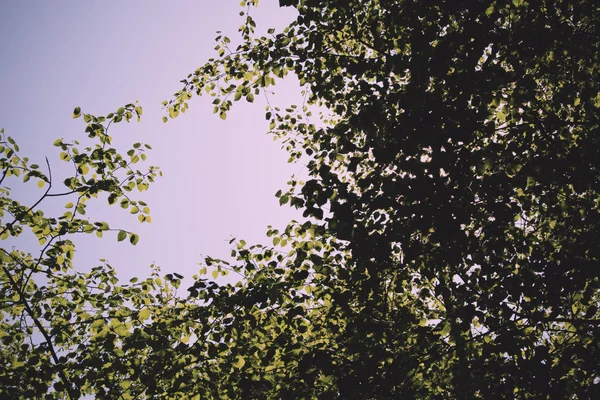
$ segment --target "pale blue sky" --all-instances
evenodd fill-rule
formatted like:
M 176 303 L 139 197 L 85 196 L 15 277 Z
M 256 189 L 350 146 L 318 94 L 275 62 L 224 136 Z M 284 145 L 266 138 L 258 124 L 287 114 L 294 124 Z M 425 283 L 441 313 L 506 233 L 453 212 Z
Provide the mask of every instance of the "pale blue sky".
M 92 218 L 109 222 L 111 226 L 136 231 L 142 238 L 137 246 L 116 242 L 116 234 L 99 239 L 91 236 L 78 239 L 77 265 L 83 269 L 98 265 L 97 259 L 104 257 L 126 278 L 147 275 L 149 263 L 156 262 L 165 272 L 177 272 L 190 276 L 197 271 L 201 255 L 227 257 L 230 247 L 228 240 L 234 236 L 252 243 L 268 243 L 265 233 L 267 224 L 282 227 L 293 218 L 300 219 L 299 213 L 286 207 L 279 207 L 274 192 L 283 189 L 292 174 L 304 176 L 306 171 L 301 164 L 287 164 L 286 152 L 264 132 L 268 129 L 261 95 L 253 105 L 238 103 L 225 122 L 213 114 L 210 98 L 193 99 L 187 113 L 166 124 L 162 123 L 162 102 L 181 87 L 179 81 L 214 54 L 215 31 L 220 30 L 233 39 L 242 21 L 238 14 L 241 9 L 237 0 L 137 1 L 6 1 L 0 2 L 0 124 L 20 145 L 21 153 L 42 166 L 44 156 L 48 154 L 55 176 L 67 165 L 58 160 L 58 150 L 51 145 L 59 136 L 69 140 L 82 137 L 85 126 L 81 120 L 71 120 L 71 113 L 75 105 L 94 115 L 104 115 L 127 103 L 139 100 L 145 111 L 141 124 L 119 124 L 110 129 L 112 135 L 123 147 L 141 140 L 155 148 L 148 155 L 148 165 L 159 165 L 165 174 L 142 197 L 152 209 L 153 224 L 142 224 L 122 209 L 103 204 L 89 213 Z M 275 0 L 264 1 L 253 13 L 259 28 L 280 27 L 294 18 L 293 9 L 279 9 Z M 302 102 L 297 84 L 291 81 L 279 84 L 275 103 L 283 105 Z M 41 192 L 33 185 L 14 188 L 16 197 L 30 199 Z M 34 245 L 29 250 L 35 254 L 40 250 Z M 62 206 L 48 208 L 63 212 Z

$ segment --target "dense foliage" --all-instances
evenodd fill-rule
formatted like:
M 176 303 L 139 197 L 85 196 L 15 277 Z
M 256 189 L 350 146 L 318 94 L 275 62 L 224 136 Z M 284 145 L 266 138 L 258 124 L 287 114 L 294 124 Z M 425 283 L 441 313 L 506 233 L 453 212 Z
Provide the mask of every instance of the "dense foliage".
M 266 112 L 272 134 L 282 139 L 292 159 L 308 158 L 311 179 L 278 193 L 281 203 L 303 209 L 307 222 L 267 231 L 273 246 L 237 244 L 233 263 L 207 258 L 202 273 L 225 274 L 233 270 L 243 277 L 237 285 L 221 285 L 197 275 L 186 299 L 171 296 L 181 277 L 171 275 L 119 287 L 108 265 L 88 275 L 74 273 L 68 261 L 70 243 L 60 235 L 82 231 L 103 232 L 109 227 L 76 218 L 82 200 L 104 190 L 113 202 L 147 213 L 122 190 L 128 188 L 115 172 L 132 170 L 136 180 L 154 177 L 130 169 L 139 145 L 126 158 L 105 150 L 110 143 L 100 121 L 85 115 L 103 150 L 74 153 L 66 142 L 57 143 L 81 170 L 67 185 L 79 197 L 73 211 L 55 221 L 9 200 L 7 189 L 2 188 L 2 235 L 15 235 L 27 226 L 47 242 L 39 260 L 26 253 L 4 251 L 1 280 L 3 323 L 1 383 L 15 397 L 30 397 L 54 390 L 47 398 L 95 392 L 101 398 L 419 398 L 595 398 L 600 392 L 599 288 L 600 156 L 600 9 L 593 1 L 478 1 L 302 0 L 281 2 L 298 8 L 298 19 L 283 31 L 256 37 L 251 2 L 245 2 L 241 45 L 231 50 L 231 39 L 219 35 L 218 56 L 184 79 L 184 86 L 166 106 L 172 119 L 185 110 L 194 94 L 215 95 L 215 110 L 224 120 L 235 101 L 269 93 L 276 80 L 295 73 L 306 92 L 306 104 L 279 109 L 269 102 Z M 50 184 L 51 178 L 13 158 L 13 147 L 3 144 L 5 176 L 19 170 Z M 332 115 L 323 121 L 310 114 L 315 105 L 326 108 Z M 132 112 L 131 105 L 106 120 Z M 87 178 L 88 168 L 103 178 Z

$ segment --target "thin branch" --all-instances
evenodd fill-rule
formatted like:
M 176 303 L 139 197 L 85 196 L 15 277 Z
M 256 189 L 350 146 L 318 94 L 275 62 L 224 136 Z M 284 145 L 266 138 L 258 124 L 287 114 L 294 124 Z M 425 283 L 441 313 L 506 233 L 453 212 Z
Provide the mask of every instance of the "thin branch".
M 72 191 L 63 193 L 57 193 L 47 194 L 47 197 L 57 197 L 66 196 L 71 194 L 78 193 L 77 189 Z
M 46 191 L 35 204 L 34 204 L 26 211 L 19 216 L 14 219 L 12 223 L 7 224 L 5 228 L 0 232 L 0 237 L 13 225 L 17 222 L 24 216 L 28 214 L 42 202 L 47 196 L 52 187 L 52 175 L 50 166 L 47 156 L 46 161 L 48 167 L 49 173 L 49 186 Z
M 9 166 L 8 164 L 3 173 L 2 179 L 1 177 L 0 181 L 0 186 L 4 180 L 5 179 L 10 168 L 10 164 Z

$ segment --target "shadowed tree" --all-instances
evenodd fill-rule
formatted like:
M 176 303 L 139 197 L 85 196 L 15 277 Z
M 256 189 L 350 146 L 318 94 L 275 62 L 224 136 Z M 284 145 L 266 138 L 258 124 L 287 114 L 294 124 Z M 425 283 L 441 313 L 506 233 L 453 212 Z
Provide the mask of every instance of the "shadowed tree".
M 289 389 L 305 387 L 307 397 L 390 398 L 488 398 L 492 396 L 511 398 L 591 398 L 598 390 L 598 222 L 598 110 L 600 106 L 598 6 L 587 1 L 331 1 L 281 1 L 298 9 L 298 18 L 287 30 L 251 40 L 254 25 L 249 15 L 243 30 L 246 41 L 233 53 L 223 43 L 220 58 L 196 70 L 170 104 L 170 111 L 186 106 L 191 93 L 207 90 L 218 95 L 215 110 L 224 118 L 233 101 L 265 91 L 279 77 L 296 73 L 307 94 L 307 104 L 326 106 L 334 116 L 320 128 L 310 123 L 307 107 L 266 110 L 274 134 L 283 138 L 292 156 L 309 155 L 311 179 L 280 197 L 305 210 L 318 243 L 328 242 L 322 250 L 296 243 L 296 263 L 286 267 L 280 278 L 287 282 L 304 268 L 309 274 L 311 303 L 324 305 L 306 316 L 317 337 L 329 338 L 304 350 L 281 350 L 299 363 L 286 362 L 288 376 L 273 381 Z
M 270 132 L 283 143 L 292 160 L 308 158 L 309 181 L 290 180 L 290 189 L 276 193 L 281 202 L 303 210 L 307 221 L 268 231 L 269 246 L 236 241 L 230 262 L 206 257 L 200 272 L 216 278 L 234 271 L 241 276 L 239 283 L 223 285 L 197 275 L 187 298 L 173 295 L 182 277 L 173 274 L 119 287 L 107 266 L 92 276 L 79 276 L 61 265 L 69 259 L 70 242 L 57 242 L 37 261 L 20 252 L 2 252 L 3 327 L 0 380 L 22 399 L 53 389 L 46 398 L 78 397 L 82 392 L 116 398 L 428 399 L 549 398 L 596 398 L 599 391 L 599 208 L 600 8 L 592 1 L 299 0 L 279 2 L 297 9 L 299 17 L 284 30 L 257 37 L 251 14 L 255 1 L 243 1 L 241 43 L 235 48 L 228 36 L 218 35 L 218 56 L 189 75 L 178 93 L 165 105 L 171 118 L 186 110 L 193 95 L 214 94 L 214 110 L 223 120 L 235 102 L 265 94 Z M 100 189 L 133 213 L 148 212 L 124 196 L 123 188 L 142 188 L 116 177 L 114 170 L 127 171 L 141 145 L 134 145 L 128 160 L 112 151 L 109 164 L 100 150 L 77 158 L 65 141 L 65 160 L 75 160 L 80 175 L 103 164 L 103 179 L 90 181 L 77 176 L 66 184 L 82 198 Z M 52 242 L 59 228 L 71 233 L 110 229 L 66 215 L 61 222 L 49 220 L 9 201 L 5 190 L 2 205 L 16 220 L 2 225 L 2 235 L 14 235 L 16 221 Z M 273 84 L 288 75 L 296 75 L 306 95 L 306 103 L 278 108 L 270 95 Z M 37 346 L 25 345 L 35 328 L 19 333 L 19 323 L 52 328 Z M 3 148 L 2 168 L 14 174 L 20 162 L 12 160 L 12 144 Z M 25 277 L 30 271 L 49 274 L 50 284 L 41 288 Z M 92 131 L 105 139 L 102 122 L 86 116 Z M 72 309 L 65 303 L 63 282 L 70 282 Z M 31 177 L 52 181 L 33 167 L 23 167 Z M 320 119 L 310 113 L 317 106 L 331 114 Z M 88 279 L 99 279 L 103 283 L 87 293 Z M 118 231 L 118 239 L 138 240 L 134 234 Z M 106 120 L 134 112 L 130 105 Z M 49 373 L 31 375 L 32 367 Z

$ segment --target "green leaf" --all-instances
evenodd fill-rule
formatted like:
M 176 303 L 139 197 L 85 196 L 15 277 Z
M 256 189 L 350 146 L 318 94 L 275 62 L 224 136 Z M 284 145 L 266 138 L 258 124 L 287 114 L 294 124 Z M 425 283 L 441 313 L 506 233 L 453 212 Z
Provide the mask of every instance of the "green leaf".
M 236 355 L 236 361 L 235 359 L 234 366 L 238 369 L 242 369 L 245 364 L 245 360 L 242 356 L 238 355 L 237 357 Z
M 125 239 L 127 236 L 127 232 L 120 230 L 117 236 L 117 238 L 119 242 L 125 240 Z
M 151 313 L 149 309 L 147 308 L 143 308 L 145 309 L 140 310 L 138 315 L 138 319 L 141 321 L 143 321 L 147 320 L 150 316 Z
M 125 324 L 119 324 L 114 327 L 114 329 L 115 333 L 119 336 L 124 337 L 131 335 Z
M 80 107 L 75 107 L 72 116 L 72 118 L 79 118 L 81 115 L 81 111 Z
M 451 329 L 451 325 L 450 323 L 446 321 L 447 322 L 441 322 L 442 326 L 439 332 L 439 335 L 443 337 L 447 336 L 450 333 Z
M 97 319 L 90 325 L 90 328 L 95 329 L 96 329 L 100 328 L 105 325 L 105 321 L 101 318 Z
M 132 245 L 136 245 L 137 244 L 139 240 L 139 236 L 135 234 L 131 233 L 129 238 Z

